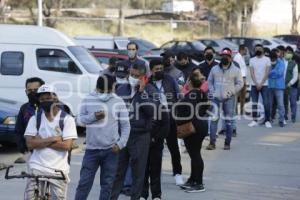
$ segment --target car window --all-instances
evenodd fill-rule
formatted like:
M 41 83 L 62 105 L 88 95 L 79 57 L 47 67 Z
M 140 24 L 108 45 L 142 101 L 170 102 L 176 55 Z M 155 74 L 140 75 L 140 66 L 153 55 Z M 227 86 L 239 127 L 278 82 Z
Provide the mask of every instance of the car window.
M 37 49 L 36 54 L 38 67 L 42 70 L 60 72 L 76 74 L 80 74 L 81 72 L 74 62 L 63 50 L 55 49 Z
M 268 40 L 263 40 L 262 43 L 262 45 L 271 45 L 271 42 L 267 41 Z
M 171 42 L 166 43 L 161 46 L 161 49 L 169 49 L 173 47 L 176 43 L 175 41 L 171 41 Z
M 200 40 L 207 46 L 216 47 L 220 47 L 219 46 L 215 41 L 209 40 Z
M 16 76 L 21 75 L 23 74 L 24 60 L 24 53 L 22 52 L 3 52 L 1 55 L 1 74 L 6 75 L 14 75 Z

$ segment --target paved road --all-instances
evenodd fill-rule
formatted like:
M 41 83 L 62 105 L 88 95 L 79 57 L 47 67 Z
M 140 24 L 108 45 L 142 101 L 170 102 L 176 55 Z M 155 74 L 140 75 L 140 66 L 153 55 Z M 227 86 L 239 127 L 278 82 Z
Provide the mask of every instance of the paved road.
M 174 185 L 174 180 L 171 174 L 170 157 L 168 152 L 165 148 L 164 156 L 162 181 L 163 187 L 163 199 L 170 200 L 197 200 L 201 199 L 208 200 L 300 200 L 300 123 L 294 124 L 289 124 L 284 128 L 280 128 L 276 125 L 271 129 L 266 129 L 264 126 L 252 128 L 247 127 L 248 121 L 243 120 L 238 122 L 238 137 L 233 140 L 232 145 L 232 150 L 228 151 L 222 150 L 224 138 L 220 137 L 217 144 L 217 150 L 213 151 L 202 150 L 205 163 L 204 182 L 207 191 L 203 193 L 191 194 L 187 194 Z M 0 171 L 0 200 L 21 200 L 24 189 L 25 180 L 4 180 L 4 172 Z M 71 170 L 71 181 L 68 192 L 69 199 L 73 199 L 77 183 L 78 183 L 80 166 L 83 155 L 83 151 L 77 151 L 73 156 Z M 18 155 L 14 149 L 8 149 L 0 148 L 0 162 L 11 163 Z M 90 194 L 89 200 L 93 200 L 98 199 L 99 191 L 99 173 L 98 173 L 92 190 Z M 186 153 L 182 157 L 182 162 L 184 170 L 184 176 L 187 177 L 189 173 L 189 159 Z M 26 165 L 17 165 L 14 170 L 17 172 L 26 169 Z M 128 200 L 123 195 L 120 200 Z M 209 141 L 205 141 L 205 147 Z M 83 139 L 78 142 L 82 143 Z

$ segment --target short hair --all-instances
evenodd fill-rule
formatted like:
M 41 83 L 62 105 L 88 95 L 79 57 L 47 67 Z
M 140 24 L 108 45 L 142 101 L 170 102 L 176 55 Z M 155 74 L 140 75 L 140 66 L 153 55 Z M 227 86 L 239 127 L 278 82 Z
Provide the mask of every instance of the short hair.
M 102 74 L 104 75 L 99 76 L 97 82 L 96 88 L 102 90 L 112 90 L 113 88 L 113 84 L 114 86 L 115 79 L 114 77 L 107 74 Z
M 134 63 L 136 64 L 132 64 L 134 65 L 130 68 L 137 70 L 143 75 L 145 75 L 147 70 L 146 71 L 146 66 L 144 64 L 140 64 Z
M 209 50 L 210 50 L 214 51 L 212 52 L 215 53 L 215 49 L 211 46 L 207 46 L 204 50 L 204 53 Z
M 257 44 L 256 43 L 255 48 L 259 47 L 264 48 L 262 44 Z
M 155 58 L 151 60 L 149 65 L 151 70 L 156 66 L 159 65 L 163 65 L 163 62 L 161 58 Z
M 28 78 L 26 81 L 25 86 L 26 88 L 29 83 L 38 82 L 40 83 L 40 86 L 45 84 L 45 83 L 41 78 L 37 77 L 30 77 L 32 78 Z
M 270 48 L 266 47 L 264 47 L 264 52 L 268 54 L 272 53 L 271 52 Z
M 286 51 L 290 51 L 290 52 L 294 53 L 294 49 L 290 46 L 287 46 L 286 49 Z
M 282 45 L 280 45 L 276 47 L 277 49 L 281 51 L 285 51 L 286 50 L 284 46 Z
M 241 44 L 239 46 L 239 51 L 244 50 L 246 50 L 247 47 L 245 46 L 247 45 Z
M 139 48 L 138 44 L 136 42 L 132 41 L 131 41 L 127 44 L 127 50 L 129 46 L 130 45 L 135 45 L 135 46 L 138 51 Z
M 202 83 L 200 77 L 198 73 L 193 72 L 189 77 L 189 79 L 193 87 L 198 88 L 200 87 Z
M 278 53 L 278 49 L 272 49 L 270 53 L 270 59 L 272 60 L 276 60 L 278 58 L 277 51 Z
M 184 59 L 188 59 L 189 58 L 188 54 L 182 51 L 180 51 L 177 55 L 177 60 L 179 60 L 179 61 Z

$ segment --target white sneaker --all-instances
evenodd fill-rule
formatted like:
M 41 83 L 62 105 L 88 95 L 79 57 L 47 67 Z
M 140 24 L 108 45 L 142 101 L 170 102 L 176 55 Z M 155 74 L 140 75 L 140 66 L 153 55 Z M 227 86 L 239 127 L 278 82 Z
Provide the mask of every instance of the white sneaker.
M 270 122 L 268 121 L 266 121 L 265 124 L 266 128 L 272 128 L 272 126 Z
M 284 125 L 288 125 L 287 124 L 286 120 L 283 121 Z
M 253 121 L 247 125 L 250 127 L 253 127 L 258 126 L 258 123 L 255 121 Z
M 177 174 L 174 176 L 175 180 L 177 186 L 180 186 L 184 184 L 184 181 L 182 175 L 178 174 Z
M 140 196 L 140 200 L 147 200 L 145 198 L 141 197 Z
M 152 200 L 160 200 L 162 199 L 157 197 Z

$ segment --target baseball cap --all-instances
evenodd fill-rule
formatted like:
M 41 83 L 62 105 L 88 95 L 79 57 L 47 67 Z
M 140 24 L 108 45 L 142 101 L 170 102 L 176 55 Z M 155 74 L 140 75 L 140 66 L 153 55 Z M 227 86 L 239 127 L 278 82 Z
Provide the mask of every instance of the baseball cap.
M 232 55 L 232 51 L 228 49 L 223 49 L 221 53 L 219 54 L 222 55 L 227 55 L 231 57 Z
M 45 93 L 51 93 L 55 94 L 56 92 L 54 87 L 50 85 L 45 84 L 43 85 L 38 88 L 37 94 L 39 95 Z
M 170 50 L 166 50 L 166 51 L 160 54 L 160 57 L 161 55 L 164 59 L 165 58 L 175 57 L 175 54 Z
M 125 78 L 129 73 L 129 67 L 125 65 L 121 64 L 119 64 L 116 66 L 116 70 L 115 73 L 116 77 Z

